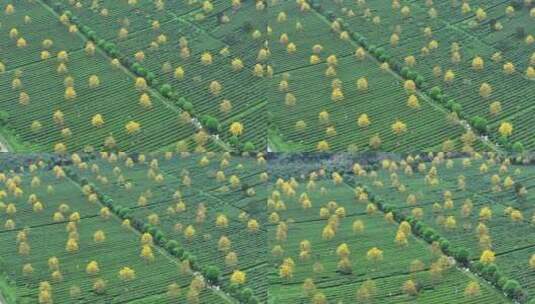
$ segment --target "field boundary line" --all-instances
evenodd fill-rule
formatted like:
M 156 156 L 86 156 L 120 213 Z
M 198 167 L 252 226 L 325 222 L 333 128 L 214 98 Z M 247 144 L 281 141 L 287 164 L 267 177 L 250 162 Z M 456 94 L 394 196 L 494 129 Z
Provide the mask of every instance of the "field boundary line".
M 374 276 L 367 278 L 360 278 L 355 280 L 351 280 L 351 283 L 357 283 L 364 282 L 369 279 L 374 280 L 379 280 L 392 278 L 399 277 L 409 276 L 412 274 L 429 272 L 430 268 L 427 264 L 424 269 L 413 272 L 408 271 L 402 272 L 396 272 L 386 275 L 380 275 Z M 348 278 L 332 277 L 334 278 L 325 279 L 316 285 L 320 288 L 330 288 L 340 286 L 347 282 Z M 286 286 L 301 285 L 304 281 L 297 281 L 289 283 L 272 283 L 280 286 Z M 329 286 L 319 286 L 323 284 L 335 283 L 338 281 L 342 281 L 338 284 L 333 284 Z
M 6 230 L 0 231 L 0 235 L 9 233 L 13 232 L 22 231 L 26 229 L 27 228 L 32 229 L 57 225 L 71 222 L 67 219 L 59 222 L 50 222 L 41 224 L 37 224 L 32 226 L 25 226 L 21 228 L 17 228 L 10 230 Z M 90 219 L 100 216 L 97 214 L 92 214 L 94 215 L 85 216 L 81 216 L 80 219 Z
M 43 62 L 51 61 L 56 58 L 55 57 L 51 57 L 48 59 L 40 60 L 42 59 L 32 61 L 32 62 L 25 63 L 16 67 L 13 67 L 5 70 L 4 73 L 5 74 L 13 73 L 20 69 L 31 67 L 31 66 L 36 65 Z M 83 45 L 82 47 L 67 51 L 70 53 L 77 52 L 84 50 Z
M 321 61 L 316 64 L 308 64 L 288 69 L 284 70 L 284 69 L 279 70 L 279 68 L 273 75 L 274 77 L 277 76 L 281 75 L 285 73 L 297 71 L 308 68 L 327 63 L 327 62 L 326 58 L 325 60 L 321 59 Z M 351 52 L 347 53 L 349 54 L 340 55 L 339 57 L 337 54 L 337 59 L 342 59 L 354 56 L 355 55 Z

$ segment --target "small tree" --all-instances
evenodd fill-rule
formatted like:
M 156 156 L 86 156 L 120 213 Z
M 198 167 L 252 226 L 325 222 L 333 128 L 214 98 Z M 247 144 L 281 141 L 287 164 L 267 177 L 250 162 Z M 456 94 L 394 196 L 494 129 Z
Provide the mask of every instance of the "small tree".
M 418 287 L 416 282 L 415 282 L 411 279 L 410 279 L 405 282 L 404 283 L 402 287 L 402 291 L 406 294 L 410 296 L 416 296 L 418 293 Z
M 344 258 L 341 258 L 337 266 L 338 269 L 341 273 L 346 274 L 351 274 L 353 269 L 353 266 L 350 259 L 346 257 L 342 257 Z
M 229 130 L 231 134 L 235 136 L 239 136 L 243 134 L 244 130 L 243 124 L 242 124 L 239 122 L 233 122 L 230 126 Z
M 484 118 L 480 116 L 475 116 L 471 119 L 471 123 L 474 128 L 479 132 L 482 133 L 486 133 L 488 130 L 488 126 L 487 128 L 488 122 L 485 118 Z
M 154 255 L 152 249 L 150 245 L 143 245 L 142 248 L 140 255 L 145 261 L 150 262 L 154 261 Z
M 308 297 L 309 296 L 313 295 L 316 291 L 316 287 L 312 278 L 306 278 L 302 286 L 303 292 L 304 295 Z
M 93 286 L 94 293 L 101 294 L 105 293 L 107 283 L 108 282 L 103 279 L 99 278 L 100 279 L 95 280 Z
M 101 243 L 105 241 L 106 240 L 106 236 L 104 232 L 105 231 L 99 230 L 95 232 L 93 238 L 95 243 Z
M 499 127 L 498 131 L 500 134 L 502 136 L 506 138 L 512 134 L 513 130 L 513 126 L 511 123 L 507 122 L 502 122 Z
M 181 288 L 180 290 L 180 285 L 176 284 L 178 283 L 173 283 L 169 285 L 168 286 L 167 292 L 166 294 L 168 297 L 176 299 L 177 298 L 180 296 Z
M 479 260 L 482 264 L 487 265 L 492 264 L 495 260 L 495 253 L 492 251 L 488 249 L 483 251 L 480 257 L 480 260 Z
M 79 248 L 78 243 L 76 240 L 77 239 L 69 238 L 66 244 L 66 251 L 70 252 L 70 253 L 78 251 Z
M 367 256 L 366 254 L 368 260 L 372 262 L 374 265 L 375 266 L 381 261 L 383 260 L 383 251 L 376 247 L 374 247 L 369 250 L 368 249 Z
M 465 265 L 468 263 L 469 259 L 469 252 L 466 248 L 462 247 L 455 252 L 455 259 L 462 264 Z
M 98 274 L 100 270 L 99 267 L 98 263 L 96 261 L 92 261 L 88 263 L 86 267 L 86 273 L 89 275 L 94 275 Z
M 134 270 L 128 267 L 123 267 L 119 272 L 119 276 L 121 280 L 125 281 L 129 281 L 134 280 L 136 275 Z
M 227 254 L 225 257 L 225 262 L 226 266 L 231 267 L 236 267 L 238 263 L 238 257 L 236 253 L 232 251 L 228 253 Z
M 213 284 L 217 284 L 219 280 L 221 273 L 220 269 L 218 267 L 214 266 L 209 266 L 206 268 L 206 272 L 205 274 L 208 281 Z
M 321 292 L 317 292 L 312 298 L 312 304 L 327 304 L 327 300 L 326 296 L 322 293 Z
M 358 302 L 362 302 L 367 303 L 371 302 L 375 296 L 377 292 L 377 288 L 374 281 L 370 279 L 368 279 L 358 288 L 356 296 Z
M 246 281 L 246 273 L 242 271 L 238 270 L 235 270 L 232 274 L 230 278 L 231 283 L 241 285 L 245 283 Z
M 190 241 L 191 240 L 194 238 L 196 232 L 193 226 L 192 225 L 188 225 L 184 231 L 184 235 L 186 239 Z
M 464 295 L 469 298 L 473 298 L 478 296 L 481 294 L 480 287 L 479 283 L 475 281 L 471 281 L 473 282 L 468 283 L 467 287 L 465 288 Z
M 515 280 L 507 280 L 504 286 L 503 285 L 503 290 L 508 296 L 516 298 L 520 296 L 522 293 L 522 289 L 519 283 Z

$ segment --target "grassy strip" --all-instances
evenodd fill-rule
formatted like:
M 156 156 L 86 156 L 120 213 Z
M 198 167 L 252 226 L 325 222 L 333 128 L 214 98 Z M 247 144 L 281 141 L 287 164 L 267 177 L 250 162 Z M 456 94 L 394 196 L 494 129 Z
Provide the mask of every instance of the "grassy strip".
M 33 147 L 29 144 L 21 141 L 19 137 L 10 129 L 4 127 L 0 127 L 0 140 L 7 150 L 6 152 L 29 152 L 38 150 L 37 147 Z
M 16 291 L 14 286 L 11 285 L 4 273 L 4 269 L 3 262 L 1 259 L 0 261 L 0 303 L 7 304 L 15 304 L 16 302 Z
M 304 148 L 300 145 L 296 143 L 283 141 L 284 140 L 279 132 L 274 128 L 269 128 L 267 132 L 268 140 L 268 147 L 270 150 L 270 152 L 278 152 L 282 151 L 287 152 L 302 150 L 304 150 Z

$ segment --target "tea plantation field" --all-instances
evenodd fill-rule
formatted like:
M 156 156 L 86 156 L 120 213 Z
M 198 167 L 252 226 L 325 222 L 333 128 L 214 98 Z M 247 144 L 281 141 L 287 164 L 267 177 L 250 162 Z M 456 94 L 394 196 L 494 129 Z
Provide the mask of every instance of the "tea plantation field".
M 8 303 L 261 303 L 267 300 L 267 282 L 264 278 L 266 264 L 265 201 L 267 176 L 265 160 L 261 154 L 256 157 L 233 157 L 228 154 L 174 154 L 144 155 L 103 154 L 75 155 L 66 158 L 36 156 L 18 164 L 2 155 L 2 171 L 0 175 L 1 267 L 0 291 Z
M 201 4 L 197 2 L 136 0 L 132 1 L 62 1 L 40 0 L 11 1 L 1 0 L 0 49 L 0 132 L 3 144 L 13 151 L 65 152 L 80 151 L 263 151 L 266 147 L 266 131 L 264 78 L 269 76 L 268 52 L 265 46 L 265 6 L 251 2 L 226 2 Z
M 353 157 L 351 162 L 343 162 L 343 156 L 326 156 L 326 161 L 310 156 L 303 156 L 309 161 L 284 162 L 274 166 L 270 173 L 276 181 L 271 185 L 268 200 L 269 296 L 275 303 L 533 303 L 535 296 L 535 240 L 533 199 L 534 167 L 520 159 L 501 157 L 491 154 L 452 158 L 440 154 L 403 157 L 399 155 L 382 156 L 372 161 L 366 157 Z
M 535 77 L 535 2 L 530 0 L 506 1 L 481 1 L 339 0 L 289 1 L 270 1 L 268 19 L 274 76 L 268 88 L 270 121 L 269 138 L 270 147 L 276 151 L 329 151 L 333 152 L 374 150 L 383 151 L 488 151 L 524 151 L 535 147 L 531 130 L 534 121 Z

